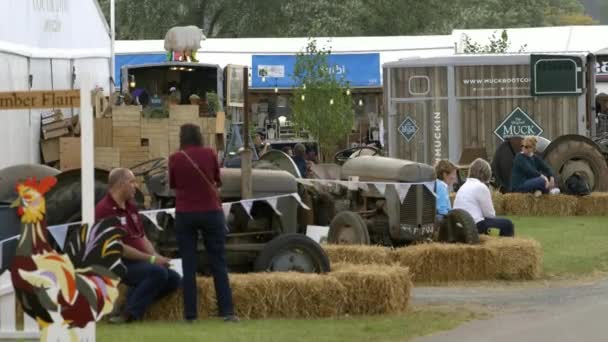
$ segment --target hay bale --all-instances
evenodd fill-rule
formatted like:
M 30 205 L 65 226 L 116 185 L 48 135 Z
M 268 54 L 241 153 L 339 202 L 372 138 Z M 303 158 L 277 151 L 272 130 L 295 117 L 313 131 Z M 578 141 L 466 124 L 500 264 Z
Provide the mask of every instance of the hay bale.
M 499 192 L 493 192 L 492 195 L 492 199 L 493 203 L 496 213 L 496 215 L 505 215 L 505 210 L 504 203 L 505 203 L 503 194 Z
M 434 283 L 456 281 L 470 281 L 504 279 L 515 280 L 529 280 L 536 279 L 540 276 L 542 268 L 542 250 L 539 243 L 533 240 L 516 238 L 504 238 L 481 236 L 479 245 L 448 244 L 435 243 L 423 244 L 393 250 L 394 259 L 402 265 L 409 267 L 412 274 L 412 279 L 416 282 Z
M 293 273 L 266 273 L 230 274 L 230 280 L 236 314 L 245 319 L 256 319 L 272 317 L 289 318 L 335 317 L 340 313 L 345 294 L 344 288 L 337 279 L 327 275 Z M 145 315 L 145 319 L 152 320 L 183 320 L 183 303 L 182 290 L 178 291 L 156 302 Z M 198 306 L 199 318 L 216 317 L 218 313 L 214 287 L 212 279 L 207 277 L 199 277 L 197 281 L 198 293 Z
M 533 194 L 515 193 L 503 194 L 504 206 L 504 214 L 508 215 L 529 216 L 574 216 L 577 211 L 577 197 L 568 195 L 543 195 L 535 198 Z
M 498 279 L 515 280 L 528 280 L 537 279 L 541 276 L 542 268 L 543 254 L 541 244 L 535 240 L 520 238 L 515 239 L 484 236 L 482 238 L 484 246 L 495 251 L 496 261 L 496 276 Z
M 393 257 L 396 262 L 403 266 L 409 267 L 412 274 L 413 281 L 418 282 L 433 283 L 466 280 L 479 280 L 494 279 L 493 275 L 497 267 L 495 251 L 482 245 L 447 244 L 445 243 L 429 243 L 399 248 L 393 251 Z
M 406 310 L 409 302 L 410 294 L 413 285 L 409 273 L 409 269 L 401 266 L 369 265 L 333 264 L 334 270 L 329 276 L 336 278 L 345 289 L 344 301 L 341 312 L 342 314 L 361 315 L 402 313 Z
M 166 320 L 170 321 L 177 320 L 183 320 L 184 309 L 183 306 L 183 294 L 181 288 L 165 297 L 155 302 L 146 313 L 143 318 L 146 320 Z M 217 316 L 217 310 L 213 313 L 211 312 L 210 307 L 216 308 L 215 303 L 215 296 L 212 279 L 204 277 L 200 277 L 197 280 L 198 309 L 199 318 L 207 318 L 211 316 Z M 213 292 L 213 296 L 210 296 L 211 292 Z
M 602 193 L 595 192 L 588 196 L 577 197 L 577 201 L 576 216 L 604 216 L 608 215 L 608 193 L 600 192 Z
M 379 246 L 347 245 L 339 245 L 323 244 L 322 246 L 329 258 L 333 267 L 333 263 L 364 264 L 379 264 L 388 265 L 392 263 L 392 258 L 390 254 L 390 249 L 385 247 Z

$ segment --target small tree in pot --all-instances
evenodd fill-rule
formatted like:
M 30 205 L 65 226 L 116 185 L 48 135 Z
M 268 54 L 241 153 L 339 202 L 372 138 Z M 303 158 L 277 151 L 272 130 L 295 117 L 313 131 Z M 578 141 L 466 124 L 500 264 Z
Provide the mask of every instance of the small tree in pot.
M 329 64 L 330 49 L 318 49 L 315 40 L 309 40 L 305 50 L 297 55 L 292 77 L 296 86 L 292 100 L 293 121 L 296 127 L 308 130 L 318 141 L 324 157 L 328 157 L 351 130 L 354 118 L 350 93 L 346 91 L 348 85 L 345 81 L 343 74 L 338 74 L 335 67 Z

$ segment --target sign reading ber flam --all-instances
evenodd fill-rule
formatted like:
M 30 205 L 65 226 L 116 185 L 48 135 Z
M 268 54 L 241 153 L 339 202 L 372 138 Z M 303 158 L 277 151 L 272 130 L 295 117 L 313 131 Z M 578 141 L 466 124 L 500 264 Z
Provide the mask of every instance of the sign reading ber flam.
M 13 109 L 38 109 L 80 107 L 80 90 L 58 90 L 56 91 L 37 91 L 15 92 L 8 92 L 0 93 L 0 110 Z
M 510 113 L 499 125 L 493 133 L 503 141 L 507 138 L 518 136 L 539 136 L 543 133 L 543 129 L 526 113 L 520 108 L 518 107 Z

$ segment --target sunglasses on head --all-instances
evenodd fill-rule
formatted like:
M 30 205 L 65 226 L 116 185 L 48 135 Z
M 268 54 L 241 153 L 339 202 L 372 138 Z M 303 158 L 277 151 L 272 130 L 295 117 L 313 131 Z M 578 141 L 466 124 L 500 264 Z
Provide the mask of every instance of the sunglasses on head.
M 528 145 L 524 145 L 521 147 L 528 149 L 532 148 L 533 147 Z

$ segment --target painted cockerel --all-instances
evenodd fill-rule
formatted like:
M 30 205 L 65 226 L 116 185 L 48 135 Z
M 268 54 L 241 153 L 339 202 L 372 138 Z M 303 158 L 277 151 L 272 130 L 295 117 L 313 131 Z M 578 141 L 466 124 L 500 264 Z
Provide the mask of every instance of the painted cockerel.
M 21 233 L 16 252 L 10 267 L 11 275 L 16 295 L 25 312 L 38 322 L 41 332 L 41 340 L 56 340 L 58 335 L 63 339 L 78 340 L 78 334 L 74 332 L 79 328 L 84 328 L 90 322 L 97 321 L 104 315 L 112 311 L 114 301 L 118 296 L 117 286 L 125 269 L 121 262 L 122 246 L 120 242 L 123 232 L 118 228 L 119 222 L 115 219 L 104 220 L 91 227 L 85 224 L 68 232 L 63 253 L 55 251 L 49 242 L 46 221 L 46 204 L 44 196 L 56 183 L 55 177 L 47 177 L 38 182 L 34 177 L 16 185 L 18 197 L 14 203 L 21 220 Z

